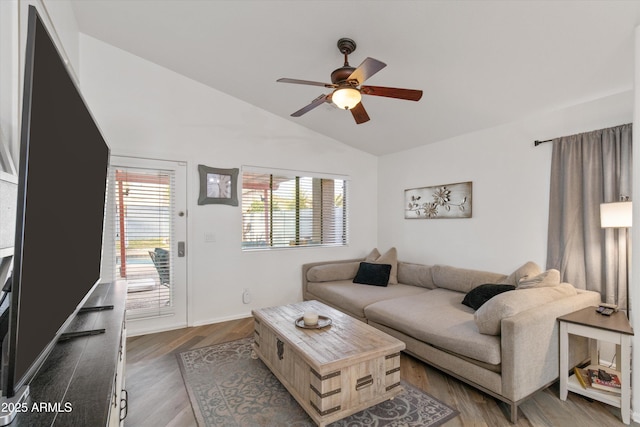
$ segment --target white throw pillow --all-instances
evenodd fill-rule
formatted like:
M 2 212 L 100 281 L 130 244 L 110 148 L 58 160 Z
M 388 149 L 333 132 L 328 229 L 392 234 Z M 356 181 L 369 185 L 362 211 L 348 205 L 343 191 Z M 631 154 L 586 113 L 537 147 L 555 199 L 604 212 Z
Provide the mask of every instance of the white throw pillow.
M 509 284 L 514 286 L 518 286 L 518 284 L 521 280 L 536 276 L 542 272 L 542 270 L 535 262 L 529 261 L 517 269 L 510 275 L 507 278 L 500 282 L 502 284 Z
M 373 262 L 381 256 L 381 255 L 377 248 L 375 248 L 365 257 L 364 262 Z
M 550 269 L 536 276 L 532 277 L 524 278 L 519 281 L 516 289 L 519 290 L 525 289 L 545 287 L 556 286 L 560 284 L 560 272 L 556 269 Z

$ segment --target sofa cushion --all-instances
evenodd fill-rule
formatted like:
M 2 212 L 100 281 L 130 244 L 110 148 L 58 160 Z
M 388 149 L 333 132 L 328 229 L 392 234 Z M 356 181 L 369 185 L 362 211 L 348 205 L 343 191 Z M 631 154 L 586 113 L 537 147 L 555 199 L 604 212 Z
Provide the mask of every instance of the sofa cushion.
M 502 274 L 475 270 L 465 269 L 443 265 L 434 265 L 431 269 L 434 284 L 438 287 L 460 292 L 467 293 L 476 287 L 482 284 L 493 283 L 499 283 L 507 277 Z
M 379 286 L 386 286 L 388 285 L 391 268 L 391 265 L 387 264 L 379 264 L 375 263 L 361 262 L 359 268 L 353 281 L 353 283 Z
M 314 266 L 307 271 L 307 280 L 311 282 L 324 282 L 340 280 L 350 280 L 354 278 L 359 267 L 360 262 L 354 261 L 356 262 L 342 263 L 333 263 Z
M 398 262 L 398 283 L 400 283 L 414 286 L 418 286 L 430 289 L 435 289 L 436 285 L 434 284 L 431 272 L 431 266 L 426 265 L 402 262 Z
M 375 248 L 365 257 L 364 261 L 367 262 L 381 264 L 387 264 L 391 265 L 391 270 L 388 284 L 398 284 L 397 272 L 398 268 L 397 251 L 395 247 L 391 247 L 388 251 L 381 255 L 377 248 Z
M 381 255 L 377 248 L 375 248 L 365 257 L 364 261 L 367 262 L 373 262 L 381 256 Z
M 460 304 L 461 293 L 445 289 L 434 289 L 421 294 L 397 298 L 373 303 L 365 308 L 366 317 L 371 321 L 388 327 L 451 353 L 458 354 L 492 365 L 497 365 L 501 363 L 500 337 L 480 334 L 474 320 L 473 310 Z
M 517 286 L 518 290 L 543 287 L 555 286 L 560 284 L 560 272 L 556 269 L 550 269 L 538 275 L 530 277 L 525 278 L 520 280 Z
M 576 289 L 570 284 L 566 283 L 562 283 L 556 286 L 524 289 L 517 289 L 513 292 L 506 292 L 496 296 L 488 301 L 476 311 L 474 317 L 480 333 L 491 335 L 500 335 L 502 319 L 510 317 L 519 313 L 550 302 L 577 294 Z
M 514 290 L 517 288 L 513 285 L 499 284 L 484 284 L 475 288 L 466 294 L 461 303 L 475 310 L 479 308 L 486 302 L 495 296 L 501 293 Z
M 344 310 L 360 317 L 364 317 L 364 308 L 373 303 L 383 300 L 393 298 L 432 292 L 423 288 L 413 286 L 398 284 L 385 287 L 371 286 L 364 286 L 360 284 L 356 284 L 349 280 L 319 283 L 309 283 L 307 289 L 309 293 L 335 307 L 339 307 Z
M 504 284 L 508 284 L 518 286 L 518 284 L 521 280 L 536 276 L 542 272 L 542 270 L 536 263 L 529 261 L 517 269 L 507 277 L 498 283 Z

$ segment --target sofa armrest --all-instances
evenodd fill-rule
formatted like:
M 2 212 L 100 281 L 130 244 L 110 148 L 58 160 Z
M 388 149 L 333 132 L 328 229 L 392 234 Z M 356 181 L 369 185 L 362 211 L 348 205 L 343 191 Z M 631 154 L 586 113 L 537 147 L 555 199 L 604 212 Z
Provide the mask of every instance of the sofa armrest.
M 317 266 L 321 266 L 335 264 L 343 264 L 356 262 L 360 262 L 364 261 L 364 258 L 357 258 L 359 259 L 336 260 L 332 261 L 328 261 L 309 263 L 302 265 L 302 287 L 303 299 L 305 300 L 312 299 L 308 297 L 308 283 L 307 274 L 310 269 Z
M 577 295 L 554 301 L 502 320 L 501 331 L 502 366 L 502 394 L 513 401 L 518 401 L 549 384 L 559 377 L 559 334 L 558 317 L 589 306 L 597 306 L 601 299 L 600 294 L 596 292 L 579 290 Z M 574 360 L 578 363 L 587 357 L 586 344 L 574 354 Z

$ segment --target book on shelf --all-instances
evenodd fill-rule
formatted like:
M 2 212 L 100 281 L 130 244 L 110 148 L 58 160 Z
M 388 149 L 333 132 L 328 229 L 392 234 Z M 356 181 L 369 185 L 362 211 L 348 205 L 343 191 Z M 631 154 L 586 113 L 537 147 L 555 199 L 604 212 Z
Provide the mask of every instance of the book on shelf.
M 606 391 L 618 394 L 622 393 L 621 392 L 621 382 L 618 375 L 612 372 L 608 372 L 601 369 L 588 369 L 588 376 L 592 387 L 595 389 Z
M 587 371 L 578 367 L 574 367 L 574 373 L 576 378 L 580 384 L 583 388 L 584 389 L 590 388 L 591 386 L 591 380 Z

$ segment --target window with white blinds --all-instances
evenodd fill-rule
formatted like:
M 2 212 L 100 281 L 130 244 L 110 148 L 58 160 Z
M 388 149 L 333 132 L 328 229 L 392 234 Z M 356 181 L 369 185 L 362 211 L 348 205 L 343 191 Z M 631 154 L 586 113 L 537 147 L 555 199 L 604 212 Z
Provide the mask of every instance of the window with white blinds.
M 114 166 L 110 169 L 109 192 L 106 229 L 111 233 L 104 238 L 110 240 L 104 247 L 112 250 L 111 254 L 105 253 L 105 257 L 110 257 L 114 280 L 124 280 L 127 284 L 127 313 L 129 318 L 151 317 L 173 313 L 172 260 L 173 254 L 170 250 L 173 232 L 175 177 L 173 171 L 126 168 Z
M 317 176 L 298 172 L 282 171 L 267 171 L 255 169 L 243 169 L 242 178 L 242 250 L 310 246 L 344 246 L 348 243 L 347 210 L 347 180 L 343 178 Z

